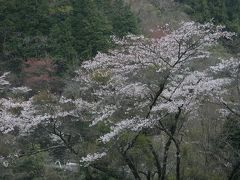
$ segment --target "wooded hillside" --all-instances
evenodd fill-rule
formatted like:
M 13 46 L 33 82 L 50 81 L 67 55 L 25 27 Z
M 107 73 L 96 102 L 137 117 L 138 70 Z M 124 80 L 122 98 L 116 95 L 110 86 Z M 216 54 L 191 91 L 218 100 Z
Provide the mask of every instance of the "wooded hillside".
M 240 1 L 235 0 L 83 0 L 0 0 L 0 180 L 207 180 L 240 180 L 240 58 L 239 34 L 240 30 Z

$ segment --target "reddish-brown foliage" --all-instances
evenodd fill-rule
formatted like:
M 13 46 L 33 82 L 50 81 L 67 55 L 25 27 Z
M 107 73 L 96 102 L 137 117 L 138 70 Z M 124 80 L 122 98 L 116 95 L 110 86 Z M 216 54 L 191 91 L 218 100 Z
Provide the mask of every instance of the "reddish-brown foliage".
M 23 80 L 26 86 L 28 86 L 32 88 L 40 87 L 44 86 L 45 87 L 47 86 L 49 82 L 53 81 L 52 73 L 53 74 L 55 70 L 55 67 L 51 59 L 47 58 L 44 59 L 30 58 L 24 62 L 23 70 L 24 76 Z

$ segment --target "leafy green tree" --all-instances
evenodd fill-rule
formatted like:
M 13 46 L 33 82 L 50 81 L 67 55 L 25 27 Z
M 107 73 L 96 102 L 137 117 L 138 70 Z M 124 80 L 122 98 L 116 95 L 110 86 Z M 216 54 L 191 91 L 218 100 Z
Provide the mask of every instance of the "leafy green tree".
M 225 3 L 227 1 L 221 0 L 208 0 L 208 6 L 210 10 L 210 14 L 213 18 L 214 16 L 215 21 L 218 23 L 226 22 L 227 18 L 227 11 Z
M 30 156 L 22 158 L 17 161 L 15 166 L 14 169 L 14 173 L 18 175 L 18 178 L 15 179 L 22 180 L 29 180 L 43 176 L 44 170 L 44 158 L 43 154 L 39 154 L 35 156 Z
M 204 21 L 208 21 L 213 18 L 216 23 L 218 23 L 226 25 L 232 30 L 239 32 L 240 30 L 240 1 L 238 0 L 230 0 L 232 1 L 226 0 L 182 0 L 178 2 L 181 2 L 189 6 L 186 9 L 187 13 L 188 13 L 193 16 L 196 20 L 198 20 L 202 22 Z
M 137 19 L 135 15 L 131 12 L 131 10 L 129 6 L 125 4 L 123 0 L 108 0 L 104 1 L 100 0 L 95 0 L 98 6 L 103 9 L 103 10 L 107 16 L 113 27 L 113 33 L 118 36 L 123 36 L 129 33 L 136 34 L 139 32 Z
M 74 47 L 78 53 L 80 57 L 84 59 L 87 58 L 94 56 L 98 51 L 102 51 L 107 50 L 110 46 L 111 44 L 110 37 L 112 29 L 111 25 L 104 14 L 100 11 L 97 8 L 96 4 L 91 0 L 73 0 L 72 4 L 73 6 L 73 12 L 71 18 L 72 29 L 72 33 L 74 38 Z
M 65 72 L 74 67 L 83 60 L 94 56 L 99 51 L 104 51 L 108 49 L 112 46 L 110 35 L 114 35 L 122 36 L 128 33 L 137 33 L 137 22 L 129 7 L 124 4 L 122 0 L 111 0 L 107 1 L 89 0 L 59 0 L 55 1 L 43 0 L 0 0 L 1 4 L 0 9 L 0 55 L 1 59 L 0 64 L 4 67 L 10 67 L 9 70 L 21 72 L 23 59 L 34 58 L 43 58 L 51 56 L 55 59 L 60 72 Z M 81 61 L 75 61 L 79 58 Z
M 214 22 L 218 24 L 227 25 L 225 26 L 229 29 L 228 30 L 237 32 L 239 35 L 240 31 L 240 0 L 182 0 L 177 2 L 182 2 L 185 6 L 185 11 L 190 15 L 196 20 L 201 22 L 205 22 L 211 20 L 209 19 L 214 19 Z M 240 43 L 239 36 L 234 38 L 234 41 L 229 44 L 228 42 L 223 41 L 224 46 L 227 47 L 228 51 L 231 53 L 235 53 L 235 54 L 239 52 L 239 41 Z
M 57 63 L 59 72 L 63 72 L 67 70 L 68 68 L 73 67 L 76 65 L 77 53 L 73 46 L 74 46 L 74 38 L 72 35 L 71 23 L 69 19 L 67 19 L 62 22 L 57 24 L 54 24 L 50 31 L 49 37 L 51 50 L 50 51 L 52 57 L 56 60 L 56 65 Z
M 48 12 L 48 0 L 38 0 L 34 1 L 30 0 L 13 0 L 9 1 L 5 0 L 1 0 L 0 13 L 0 52 L 3 65 L 11 68 L 9 70 L 20 71 L 23 58 L 30 57 L 42 56 L 46 53 L 47 47 L 46 39 L 46 34 L 48 34 L 49 25 Z
M 48 1 L 46 0 L 38 0 L 34 1 L 30 0 L 16 0 L 15 4 L 16 8 L 14 14 L 16 29 L 18 32 L 22 32 L 25 34 L 30 35 L 47 34 L 48 32 L 49 27 L 48 18 Z
M 230 28 L 234 30 L 239 32 L 240 30 L 240 1 L 238 0 L 232 0 L 230 1 L 226 1 L 227 12 L 228 18 L 228 24 Z

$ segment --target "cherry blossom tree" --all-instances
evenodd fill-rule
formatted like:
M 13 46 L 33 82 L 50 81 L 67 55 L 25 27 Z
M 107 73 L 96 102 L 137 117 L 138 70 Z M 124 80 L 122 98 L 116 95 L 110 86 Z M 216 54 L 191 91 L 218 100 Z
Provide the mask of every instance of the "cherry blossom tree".
M 93 60 L 83 63 L 82 67 L 77 71 L 78 75 L 75 79 L 81 86 L 81 95 L 85 100 L 95 104 L 94 108 L 90 110 L 92 114 L 91 128 L 100 123 L 102 123 L 111 128 L 109 132 L 102 135 L 98 140 L 106 147 L 105 151 L 100 153 L 111 153 L 111 147 L 117 147 L 123 158 L 136 179 L 142 179 L 142 174 L 148 177 L 154 177 L 155 172 L 151 173 L 142 172 L 134 162 L 129 152 L 135 145 L 139 136 L 142 135 L 156 137 L 161 133 L 165 134 L 162 156 L 159 157 L 160 150 L 156 150 L 150 142 L 150 146 L 154 158 L 158 176 L 158 179 L 165 179 L 166 174 L 169 148 L 173 142 L 176 152 L 176 179 L 180 179 L 181 145 L 181 132 L 184 127 L 184 122 L 196 118 L 198 108 L 205 101 L 211 99 L 218 99 L 226 93 L 223 89 L 232 83 L 232 79 L 228 77 L 218 77 L 213 74 L 224 65 L 221 63 L 217 64 L 212 67 L 200 68 L 199 69 L 194 66 L 199 62 L 208 61 L 210 54 L 209 48 L 217 44 L 218 40 L 222 38 L 230 39 L 235 34 L 224 31 L 224 26 L 215 26 L 209 23 L 203 25 L 193 22 L 182 23 L 180 28 L 159 39 L 150 39 L 142 37 L 130 35 L 122 39 L 113 38 L 120 47 L 106 54 L 99 53 Z M 132 133 L 133 137 L 124 144 L 120 143 L 126 133 Z M 227 63 L 232 63 L 234 59 L 230 59 L 223 62 L 228 67 Z M 100 157 L 95 155 L 87 155 L 89 164 L 89 157 Z M 109 148 L 108 143 L 113 143 Z
M 18 101 L 14 100 L 14 98 L 10 97 L 1 97 L 0 102 L 0 132 L 5 133 L 7 133 L 15 129 L 13 128 L 19 126 L 20 127 L 24 129 L 25 129 L 26 126 L 30 127 L 33 125 L 29 126 L 28 125 L 30 120 L 20 115 L 25 114 L 26 116 L 27 117 L 29 112 L 32 110 L 31 107 L 31 100 L 27 101 L 22 100 Z M 1 91 L 3 92 L 10 91 L 12 95 L 16 94 L 17 93 L 26 93 L 30 91 L 32 91 L 26 87 L 24 87 L 12 88 L 10 83 L 7 79 L 6 81 L 7 76 L 11 73 L 7 72 L 0 76 L 0 81 Z
M 41 93 L 30 98 L 25 97 L 13 96 L 14 93 L 27 93 L 31 90 L 25 87 L 12 88 L 10 84 L 6 79 L 8 73 L 0 77 L 1 88 L 11 92 L 9 96 L 0 99 L 0 132 L 5 133 L 13 131 L 17 126 L 23 134 L 40 124 L 46 125 L 46 130 L 63 143 L 74 155 L 79 155 L 79 150 L 73 147 L 71 140 L 71 132 L 66 133 L 61 127 L 67 121 L 84 121 L 90 124 L 89 129 L 93 129 L 100 124 L 105 128 L 97 139 L 97 151 L 80 158 L 80 163 L 86 166 L 96 167 L 96 162 L 105 159 L 110 155 L 117 152 L 133 175 L 135 179 L 166 179 L 169 163 L 170 148 L 175 152 L 175 172 L 177 180 L 181 178 L 180 172 L 181 166 L 181 146 L 186 122 L 196 120 L 199 108 L 207 101 L 222 102 L 225 108 L 222 112 L 238 112 L 227 103 L 225 97 L 227 93 L 227 88 L 237 81 L 234 79 L 239 63 L 237 59 L 218 60 L 220 62 L 210 66 L 209 59 L 211 55 L 210 48 L 216 45 L 221 38 L 230 39 L 235 34 L 224 31 L 224 26 L 216 26 L 211 23 L 203 24 L 192 22 L 182 23 L 178 29 L 168 33 L 159 39 L 151 39 L 140 36 L 129 35 L 121 39 L 113 37 L 117 47 L 107 53 L 98 53 L 96 57 L 91 60 L 84 62 L 78 71 L 76 71 L 77 75 L 73 80 L 77 87 L 74 96 L 65 91 L 64 97 L 58 97 L 54 95 L 47 95 L 47 99 L 41 98 Z M 142 156 L 137 164 L 132 151 L 138 148 L 143 154 L 148 153 L 153 159 L 153 166 L 149 166 Z M 142 149 L 136 146 L 141 137 L 147 137 L 147 147 Z M 219 73 L 228 71 L 234 76 L 224 76 Z M 206 67 L 195 67 L 200 62 L 205 62 Z M 72 88 L 70 84 L 66 88 Z
M 28 95 L 32 90 L 26 87 L 11 87 L 11 83 L 7 80 L 7 76 L 11 73 L 8 72 L 3 74 L 0 78 L 0 84 L 2 92 L 6 92 L 0 100 L 0 132 L 4 134 L 12 131 L 17 127 L 21 135 L 35 128 L 38 124 L 43 123 L 47 124 L 65 117 L 70 116 L 78 117 L 76 110 L 79 109 L 78 104 L 80 103 L 79 100 L 72 102 L 75 105 L 74 108 L 68 108 L 66 111 L 65 105 L 70 102 L 63 97 L 59 97 L 49 94 L 42 98 L 41 94 L 37 94 L 29 98 Z
M 217 159 L 217 162 L 220 162 L 227 175 L 229 180 L 236 179 L 239 177 L 240 161 L 240 155 L 238 143 L 239 143 L 239 120 L 240 116 L 239 107 L 240 94 L 239 87 L 239 76 L 240 70 L 239 72 L 240 64 L 239 59 L 235 58 L 231 58 L 227 60 L 221 60 L 218 66 L 212 67 L 212 71 L 214 75 L 220 78 L 227 78 L 231 79 L 231 84 L 227 88 L 228 92 L 225 96 L 217 97 L 214 102 L 216 104 L 219 106 L 218 113 L 220 114 L 216 118 L 221 122 L 223 127 L 220 131 L 219 135 L 217 135 L 216 140 L 214 147 L 209 149 L 210 154 Z

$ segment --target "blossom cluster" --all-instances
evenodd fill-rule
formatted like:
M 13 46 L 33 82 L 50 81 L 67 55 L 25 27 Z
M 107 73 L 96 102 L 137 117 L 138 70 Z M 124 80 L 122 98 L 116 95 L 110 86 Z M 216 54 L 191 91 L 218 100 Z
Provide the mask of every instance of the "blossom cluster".
M 83 157 L 81 158 L 80 163 L 85 163 L 86 165 L 97 160 L 98 160 L 107 155 L 106 152 L 102 152 L 104 153 L 99 153 L 89 154 L 85 157 Z
M 99 139 L 101 142 L 106 143 L 121 136 L 122 133 L 130 131 L 140 131 L 144 128 L 152 128 L 157 125 L 158 121 L 163 117 L 177 113 L 180 107 L 185 115 L 192 114 L 197 110 L 204 100 L 215 99 L 221 99 L 227 92 L 226 87 L 231 85 L 237 76 L 240 63 L 237 59 L 231 58 L 226 60 L 222 60 L 214 65 L 203 68 L 199 68 L 193 67 L 198 63 L 203 61 L 208 64 L 210 53 L 209 48 L 217 44 L 219 39 L 223 38 L 230 39 L 235 34 L 225 31 L 223 26 L 216 26 L 211 23 L 203 24 L 192 22 L 185 22 L 178 29 L 171 32 L 158 39 L 146 38 L 142 36 L 129 35 L 121 39 L 113 37 L 113 39 L 118 46 L 115 50 L 112 50 L 107 53 L 99 53 L 91 60 L 84 62 L 77 72 L 77 76 L 72 80 L 78 84 L 78 93 L 79 97 L 74 100 L 63 97 L 51 97 L 53 100 L 49 102 L 42 102 L 42 106 L 36 103 L 34 97 L 24 100 L 19 101 L 12 98 L 2 98 L 0 101 L 0 131 L 6 133 L 12 131 L 16 126 L 26 132 L 38 124 L 43 122 L 48 123 L 52 120 L 57 120 L 67 117 L 82 118 L 86 117 L 86 120 L 90 120 L 90 128 L 99 123 L 103 123 L 110 128 L 110 132 L 102 135 Z M 82 158 L 81 162 L 85 162 L 90 163 L 106 155 L 106 153 L 94 153 Z M 11 84 L 5 79 L 9 73 L 0 76 L 0 86 L 6 86 Z M 11 89 L 15 92 L 21 91 L 28 94 L 29 88 L 21 87 Z
M 181 25 L 179 29 L 169 33 L 159 39 L 151 39 L 140 36 L 129 35 L 121 39 L 114 37 L 114 40 L 120 47 L 107 53 L 100 53 L 92 60 L 84 62 L 81 68 L 77 71 L 78 75 L 75 80 L 84 86 L 83 92 L 89 96 L 94 96 L 95 104 L 96 105 L 92 115 L 92 125 L 102 122 L 110 126 L 111 131 L 99 138 L 105 143 L 116 137 L 126 130 L 138 131 L 145 127 L 152 128 L 163 113 L 169 114 L 176 113 L 180 106 L 186 114 L 198 109 L 199 106 L 204 98 L 215 98 L 221 96 L 224 92 L 223 87 L 231 84 L 233 80 L 229 77 L 219 77 L 214 75 L 213 71 L 223 71 L 227 67 L 231 69 L 235 67 L 238 63 L 232 59 L 227 60 L 200 70 L 196 69 L 192 70 L 195 63 L 203 61 L 207 61 L 210 54 L 209 47 L 216 45 L 220 38 L 230 39 L 235 34 L 225 31 L 223 26 L 216 26 L 211 23 L 203 24 L 192 22 L 186 22 Z M 229 66 L 234 61 L 235 65 Z

